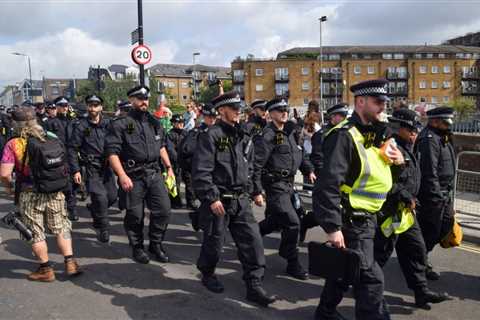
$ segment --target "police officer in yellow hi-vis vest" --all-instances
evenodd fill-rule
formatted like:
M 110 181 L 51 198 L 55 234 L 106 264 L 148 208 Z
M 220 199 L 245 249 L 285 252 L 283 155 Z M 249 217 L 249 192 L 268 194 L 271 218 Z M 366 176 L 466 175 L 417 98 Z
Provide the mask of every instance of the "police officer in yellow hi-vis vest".
M 355 250 L 362 255 L 359 278 L 353 283 L 354 297 L 356 301 L 355 312 L 357 320 L 391 319 L 383 296 L 384 285 L 383 272 L 374 259 L 374 239 L 377 222 L 376 214 L 381 208 L 392 185 L 390 166 L 403 164 L 404 158 L 393 142 L 386 145 L 386 125 L 379 121 L 388 101 L 386 87 L 388 82 L 383 79 L 363 81 L 350 87 L 355 97 L 355 106 L 353 115 L 328 132 L 323 145 L 324 163 L 313 192 L 313 207 L 316 220 L 327 233 L 327 240 L 334 246 L 340 248 L 346 247 Z M 342 299 L 347 286 L 339 280 L 327 279 L 321 297 L 315 316 L 316 319 L 344 319 L 335 309 Z

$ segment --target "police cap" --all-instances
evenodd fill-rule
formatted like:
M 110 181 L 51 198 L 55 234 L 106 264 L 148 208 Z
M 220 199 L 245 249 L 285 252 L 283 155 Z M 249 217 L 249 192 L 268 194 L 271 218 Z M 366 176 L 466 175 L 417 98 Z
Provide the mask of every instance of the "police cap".
M 211 103 L 207 103 L 202 107 L 201 113 L 205 116 L 213 116 L 213 117 L 217 116 L 217 113 L 215 109 Z
M 430 119 L 435 118 L 450 119 L 454 117 L 454 109 L 450 107 L 442 106 L 441 107 L 437 107 L 426 112 L 427 117 Z
M 363 81 L 362 82 L 355 84 L 350 87 L 350 91 L 356 96 L 371 96 L 376 97 L 384 101 L 388 101 L 390 100 L 387 94 L 387 89 L 388 81 L 385 79 L 375 79 L 371 80 Z
M 331 116 L 335 114 L 342 114 L 346 116 L 348 114 L 349 108 L 348 110 L 348 105 L 345 103 L 339 103 L 337 104 L 336 104 L 327 109 L 327 111 L 326 111 L 328 116 Z
M 119 100 L 117 103 L 117 107 L 122 110 L 128 110 L 132 108 L 132 106 L 130 102 L 126 100 Z
M 235 91 L 230 91 L 226 93 L 225 93 L 214 98 L 211 102 L 214 108 L 217 109 L 220 107 L 224 106 L 228 106 L 235 109 L 240 109 L 241 107 L 241 102 L 240 95 Z
M 267 101 L 261 99 L 257 99 L 253 101 L 250 106 L 253 109 L 258 108 L 262 110 L 265 110 L 265 106 L 267 102 Z
M 392 116 L 388 118 L 389 122 L 399 123 L 401 127 L 405 127 L 411 129 L 417 129 L 417 130 L 421 128 L 421 124 L 418 119 L 417 113 L 415 111 L 404 108 L 403 108 L 393 112 Z
M 271 100 L 266 103 L 265 107 L 269 112 L 272 111 L 277 110 L 281 112 L 289 111 L 288 110 L 289 106 L 286 100 L 282 98 L 276 98 Z
M 56 106 L 67 106 L 69 104 L 69 100 L 65 97 L 64 96 L 60 96 L 58 97 L 53 101 Z
M 127 92 L 128 97 L 135 97 L 139 99 L 146 100 L 150 97 L 150 89 L 146 86 L 145 86 L 139 85 L 141 86 L 137 86 L 131 89 Z
M 88 105 L 92 104 L 96 104 L 100 105 L 103 104 L 103 99 L 95 94 L 93 94 L 86 96 L 85 101 L 85 103 Z
M 179 114 L 173 114 L 171 119 L 171 123 L 183 123 L 184 121 L 183 116 Z

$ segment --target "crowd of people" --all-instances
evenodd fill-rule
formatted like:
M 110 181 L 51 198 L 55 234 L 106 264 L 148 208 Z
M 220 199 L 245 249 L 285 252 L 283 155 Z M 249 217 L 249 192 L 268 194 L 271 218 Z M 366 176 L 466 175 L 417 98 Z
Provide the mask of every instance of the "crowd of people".
M 407 107 L 396 109 L 385 124 L 382 120 L 388 100 L 385 79 L 377 79 L 358 83 L 350 88 L 355 97 L 353 109 L 344 103 L 335 104 L 322 113 L 318 102 L 311 101 L 304 119 L 291 109 L 286 99 L 253 100 L 246 110 L 238 92 L 222 92 L 209 103 L 201 105 L 190 102 L 184 115 L 171 113 L 164 98 L 155 112 L 149 113 L 149 87 L 137 86 L 127 92 L 128 100 L 119 101 L 117 114 L 109 120 L 103 113 L 103 98 L 95 93 L 85 98 L 86 110 L 73 110 L 67 98 L 59 97 L 51 103 L 2 108 L 0 144 L 2 151 L 0 175 L 2 181 L 15 198 L 21 219 L 32 232 L 31 247 L 39 263 L 39 268 L 28 275 L 29 280 L 50 282 L 55 280 L 55 272 L 49 260 L 45 233 L 54 234 L 65 261 L 66 272 L 73 277 L 83 272 L 73 254 L 71 231 L 78 219 L 76 208 L 77 190 L 84 184 L 90 198 L 89 209 L 98 241 L 108 244 L 110 237 L 108 209 L 118 201 L 118 207 L 125 211 L 124 226 L 135 262 L 147 264 L 152 258 L 163 263 L 170 262 L 163 243 L 166 236 L 172 208 L 188 207 L 193 230 L 203 232 L 201 247 L 196 265 L 201 274 L 201 282 L 210 292 L 224 292 L 224 285 L 215 270 L 220 258 L 227 228 L 234 240 L 243 269 L 247 300 L 266 307 L 277 299 L 266 291 L 262 284 L 266 265 L 262 238 L 273 232 L 281 232 L 278 254 L 285 259 L 285 273 L 302 281 L 310 278 L 299 258 L 299 246 L 310 228 L 322 226 L 332 247 L 352 249 L 360 256 L 359 276 L 352 280 L 327 278 L 315 315 L 315 319 L 344 319 L 335 309 L 351 285 L 356 303 L 356 319 L 390 319 L 388 307 L 383 296 L 384 280 L 382 269 L 395 248 L 408 287 L 413 291 L 417 308 L 447 300 L 449 295 L 432 292 L 426 280 L 438 280 L 440 276 L 429 262 L 428 254 L 450 234 L 455 222 L 452 204 L 455 160 L 451 137 L 453 109 L 441 106 L 428 111 L 426 125 L 422 126 L 416 113 Z M 313 210 L 301 213 L 302 205 L 294 186 L 299 170 L 313 199 Z M 264 219 L 258 223 L 254 217 L 252 203 L 265 209 Z M 144 232 L 145 206 L 150 210 L 147 251 Z M 177 188 L 166 187 L 173 178 Z M 180 181 L 186 186 L 180 193 Z

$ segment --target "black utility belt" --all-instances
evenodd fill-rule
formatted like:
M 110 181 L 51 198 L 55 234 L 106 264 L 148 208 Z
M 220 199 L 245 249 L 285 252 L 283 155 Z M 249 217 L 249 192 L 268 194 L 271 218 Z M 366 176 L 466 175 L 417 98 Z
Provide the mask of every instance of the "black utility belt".
M 293 175 L 290 170 L 285 169 L 279 170 L 264 170 L 266 169 L 262 170 L 262 175 L 264 175 L 268 177 L 273 177 L 284 178 L 293 177 Z
M 245 191 L 239 191 L 237 192 L 223 192 L 220 197 L 221 197 L 221 200 L 235 200 L 247 197 L 250 195 Z
M 122 162 L 124 168 L 127 173 L 140 173 L 144 172 L 148 170 L 155 171 L 159 171 L 160 169 L 159 163 L 155 161 L 147 163 L 138 163 L 134 160 L 130 159 L 125 162 Z
M 377 216 L 375 215 L 377 214 L 365 211 L 364 211 L 344 210 L 343 215 L 342 215 L 344 220 L 349 221 L 358 221 L 363 222 L 369 219 L 373 219 Z

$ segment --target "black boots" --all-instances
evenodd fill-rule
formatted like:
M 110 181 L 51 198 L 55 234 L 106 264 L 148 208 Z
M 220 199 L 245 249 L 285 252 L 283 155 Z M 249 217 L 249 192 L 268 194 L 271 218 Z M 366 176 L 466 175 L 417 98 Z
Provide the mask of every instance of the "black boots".
M 155 260 L 156 260 L 162 263 L 165 263 L 169 262 L 169 258 L 166 252 L 165 252 L 161 243 L 150 243 L 149 248 L 149 252 L 154 256 Z
M 276 301 L 276 297 L 268 295 L 264 289 L 263 288 L 259 279 L 250 279 L 246 281 L 247 292 L 246 299 L 252 302 L 254 302 L 260 305 L 261 306 L 266 307 L 270 304 Z
M 435 303 L 433 304 L 444 302 L 442 301 L 451 300 L 450 296 L 444 293 L 437 293 L 432 291 L 428 289 L 422 289 L 424 290 L 416 291 L 415 294 L 415 303 L 416 307 L 422 308 L 426 307 L 429 303 Z
M 214 274 L 202 274 L 202 278 L 201 280 L 203 285 L 210 291 L 216 293 L 221 293 L 225 290 L 223 285 Z
M 79 219 L 80 218 L 76 215 L 76 211 L 75 210 L 72 210 L 68 211 L 68 219 L 71 221 L 78 221 Z
M 144 264 L 148 264 L 150 260 L 150 259 L 147 253 L 145 252 L 143 247 L 134 247 L 133 249 L 133 253 L 132 255 L 134 260 L 139 263 Z
M 109 230 L 107 229 L 96 229 L 96 236 L 98 241 L 102 243 L 107 243 L 110 241 L 110 237 Z
M 433 267 L 428 261 L 426 269 L 426 277 L 428 280 L 435 281 L 440 279 L 440 273 L 437 272 L 433 270 Z
M 289 261 L 286 269 L 286 273 L 292 277 L 296 279 L 303 280 L 308 280 L 309 278 L 308 272 L 304 269 L 297 259 L 296 259 L 292 261 Z

